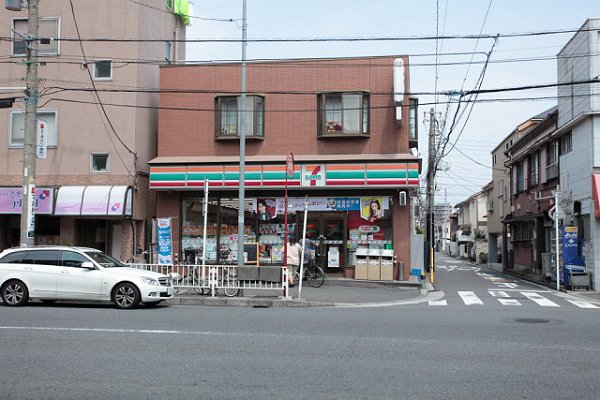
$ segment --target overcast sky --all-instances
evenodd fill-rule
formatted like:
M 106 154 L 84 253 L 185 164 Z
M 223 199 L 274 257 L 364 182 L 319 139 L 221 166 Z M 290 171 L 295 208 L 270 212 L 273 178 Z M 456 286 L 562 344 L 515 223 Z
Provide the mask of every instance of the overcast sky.
M 315 58 L 361 56 L 410 55 L 411 93 L 420 93 L 419 151 L 426 167 L 429 124 L 423 117 L 434 106 L 441 126 L 447 123 L 442 135 L 447 136 L 456 108 L 453 104 L 449 109 L 447 92 L 474 90 L 483 70 L 487 52 L 492 53 L 480 88 L 489 89 L 556 83 L 556 55 L 572 36 L 572 32 L 543 35 L 508 35 L 579 29 L 587 18 L 600 17 L 600 3 L 595 0 L 402 0 L 247 0 L 248 39 L 292 38 L 297 39 L 332 38 L 412 38 L 416 40 L 392 40 L 277 43 L 248 43 L 247 59 Z M 480 96 L 470 113 L 468 107 L 450 137 L 450 146 L 458 139 L 455 147 L 443 160 L 444 171 L 438 172 L 436 203 L 443 202 L 446 195 L 448 203 L 455 204 L 467 198 L 491 180 L 491 150 L 520 123 L 556 104 L 556 88 Z M 187 39 L 241 39 L 242 0 L 194 0 L 192 24 L 187 31 Z M 188 43 L 187 61 L 241 60 L 241 43 Z M 494 46 L 493 38 L 426 40 L 426 37 L 476 36 L 501 36 Z M 422 94 L 440 92 L 438 97 Z M 530 98 L 515 102 L 515 98 Z

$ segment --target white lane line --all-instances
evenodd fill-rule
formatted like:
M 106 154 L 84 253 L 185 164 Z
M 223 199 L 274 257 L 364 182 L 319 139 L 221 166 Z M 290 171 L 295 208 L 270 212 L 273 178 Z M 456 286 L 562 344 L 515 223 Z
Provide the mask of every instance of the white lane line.
M 560 307 L 559 305 L 542 296 L 537 293 L 531 292 L 521 292 L 521 294 L 525 296 L 539 305 L 543 307 Z
M 493 290 L 488 290 L 489 294 L 493 297 L 508 298 L 511 296 L 505 291 Z
M 34 326 L 30 327 L 26 326 L 0 326 L 0 330 L 13 330 L 36 331 L 47 331 L 70 332 L 95 332 L 108 333 L 147 334 L 170 335 L 180 334 L 206 336 L 242 336 L 235 333 L 224 333 L 205 331 L 193 331 L 171 330 L 154 330 L 132 329 L 120 329 L 98 328 L 77 328 L 55 327 L 38 327 Z
M 447 301 L 445 300 L 433 300 L 429 301 L 429 306 L 447 306 Z
M 458 291 L 458 293 L 461 298 L 465 304 L 466 305 L 484 305 L 484 303 L 476 296 L 474 292 L 470 291 Z
M 579 300 L 575 300 L 565 299 L 567 301 L 573 304 L 578 307 L 588 309 L 595 309 L 599 308 L 599 307 L 593 304 L 583 301 Z
M 507 306 L 519 306 L 523 305 L 517 300 L 515 299 L 506 299 L 502 298 L 504 299 L 498 299 L 498 300 L 502 305 Z

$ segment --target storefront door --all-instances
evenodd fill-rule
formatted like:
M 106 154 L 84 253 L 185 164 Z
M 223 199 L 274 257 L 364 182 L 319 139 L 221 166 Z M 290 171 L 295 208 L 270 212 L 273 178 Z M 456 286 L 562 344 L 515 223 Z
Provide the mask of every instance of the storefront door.
M 314 242 L 316 246 L 315 255 L 321 266 L 331 272 L 343 271 L 346 256 L 344 252 L 346 239 L 346 212 L 313 212 L 308 215 L 306 233 L 306 237 Z M 302 221 L 299 221 L 300 229 L 298 233 L 300 239 L 303 231 Z M 302 214 L 298 217 L 302 218 Z

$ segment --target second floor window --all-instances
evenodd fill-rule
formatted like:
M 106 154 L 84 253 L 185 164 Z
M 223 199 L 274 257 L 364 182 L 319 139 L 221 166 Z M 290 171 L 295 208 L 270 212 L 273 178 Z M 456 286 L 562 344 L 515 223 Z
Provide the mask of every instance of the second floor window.
M 93 74 L 94 80 L 112 80 L 112 60 L 96 60 L 93 65 Z
M 516 179 L 517 177 L 516 186 L 517 184 L 516 189 L 517 193 L 523 192 L 525 189 L 525 177 L 524 173 L 525 167 L 525 163 L 521 161 L 517 164 L 517 168 Z
M 10 147 L 24 147 L 25 127 L 25 115 L 24 111 L 11 111 L 9 146 Z M 48 110 L 38 109 L 37 116 L 38 121 L 45 121 L 47 125 L 47 133 L 48 131 L 47 144 L 48 147 L 57 147 L 57 110 Z
M 537 152 L 529 156 L 528 171 L 528 187 L 533 187 L 538 185 L 539 179 L 538 181 L 539 175 L 539 154 Z
M 369 95 L 366 93 L 325 93 L 318 96 L 318 108 L 319 118 L 318 135 L 323 137 L 330 136 L 350 135 L 369 136 Z
M 547 158 L 547 165 L 546 169 L 547 171 L 547 180 L 553 179 L 558 177 L 559 169 L 558 171 L 559 159 L 559 145 L 558 141 L 554 141 L 548 145 Z
M 240 107 L 241 101 L 241 96 L 223 96 L 215 98 L 215 138 L 224 138 L 239 137 L 240 127 L 239 115 L 238 110 L 244 111 L 244 132 L 247 137 L 263 138 L 264 134 L 264 99 L 262 96 L 246 95 L 246 107 Z
M 59 40 L 53 40 L 59 38 L 59 18 L 40 18 L 38 28 L 38 37 L 46 39 L 52 39 L 47 42 L 38 42 L 38 54 L 42 56 L 49 55 L 59 55 Z M 13 19 L 13 40 L 12 56 L 23 56 L 27 55 L 27 46 L 24 38 L 28 33 L 28 19 Z

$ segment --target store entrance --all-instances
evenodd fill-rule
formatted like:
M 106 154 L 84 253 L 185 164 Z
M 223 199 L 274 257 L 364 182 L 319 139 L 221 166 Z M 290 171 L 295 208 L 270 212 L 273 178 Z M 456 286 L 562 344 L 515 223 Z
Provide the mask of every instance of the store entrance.
M 321 266 L 329 272 L 343 272 L 346 258 L 345 248 L 347 227 L 346 226 L 346 212 L 313 212 L 308 215 L 307 222 L 306 237 L 314 242 L 316 246 L 314 253 L 317 261 Z M 300 239 L 303 231 L 303 221 L 299 221 L 300 230 L 298 232 Z

